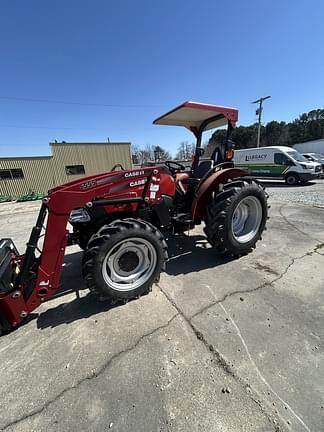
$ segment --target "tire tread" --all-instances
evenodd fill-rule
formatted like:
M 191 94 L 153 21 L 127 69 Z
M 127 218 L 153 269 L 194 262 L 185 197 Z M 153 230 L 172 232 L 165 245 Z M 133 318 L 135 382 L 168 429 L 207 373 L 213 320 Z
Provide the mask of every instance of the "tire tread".
M 265 228 L 265 222 L 267 218 L 267 211 L 268 207 L 267 203 L 268 195 L 265 191 L 263 184 L 248 178 L 243 179 L 236 179 L 223 185 L 222 190 L 214 196 L 213 200 L 207 206 L 204 231 L 210 244 L 221 253 L 227 253 L 236 257 L 249 253 L 255 248 L 256 241 L 260 239 L 262 233 Z M 229 230 L 228 224 L 232 205 L 239 195 L 245 188 L 249 188 L 263 198 L 264 202 L 264 211 L 262 223 L 260 228 L 259 237 L 253 244 L 249 245 L 244 249 L 243 247 L 237 248 L 233 244 L 228 238 L 226 230 Z
M 119 301 L 124 302 L 134 299 L 151 291 L 153 283 L 159 279 L 161 270 L 165 270 L 165 265 L 168 258 L 167 245 L 161 232 L 153 225 L 143 220 L 128 218 L 126 219 L 119 219 L 114 221 L 108 225 L 104 225 L 90 238 L 87 249 L 84 253 L 82 261 L 82 274 L 88 288 L 92 292 L 104 297 L 108 296 L 115 302 Z M 121 234 L 126 236 L 128 232 L 133 232 L 129 236 L 133 235 L 134 231 L 145 232 L 154 236 L 159 244 L 162 259 L 158 263 L 158 270 L 155 279 L 147 281 L 143 286 L 132 291 L 119 292 L 110 288 L 109 295 L 101 284 L 96 283 L 96 273 L 97 261 L 100 256 L 103 247 L 106 242 L 112 241 L 115 236 Z

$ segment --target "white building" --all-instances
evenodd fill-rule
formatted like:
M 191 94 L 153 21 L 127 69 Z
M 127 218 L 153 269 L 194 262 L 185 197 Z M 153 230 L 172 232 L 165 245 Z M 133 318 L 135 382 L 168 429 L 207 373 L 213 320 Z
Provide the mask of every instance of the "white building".
M 322 139 L 321 139 L 310 141 L 307 142 L 294 144 L 293 146 L 298 152 L 303 153 L 317 153 L 324 154 L 324 138 Z

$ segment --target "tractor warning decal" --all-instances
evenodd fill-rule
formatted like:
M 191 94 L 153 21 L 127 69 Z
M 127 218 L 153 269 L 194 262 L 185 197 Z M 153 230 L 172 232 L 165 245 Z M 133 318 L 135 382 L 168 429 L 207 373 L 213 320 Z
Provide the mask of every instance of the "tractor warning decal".
M 158 191 L 160 187 L 159 184 L 151 184 L 150 187 L 150 191 L 158 192 L 156 191 Z
M 160 188 L 160 185 L 159 184 L 155 184 L 151 183 L 150 186 L 150 199 L 156 199 L 156 195 Z M 156 177 L 155 180 L 157 180 Z

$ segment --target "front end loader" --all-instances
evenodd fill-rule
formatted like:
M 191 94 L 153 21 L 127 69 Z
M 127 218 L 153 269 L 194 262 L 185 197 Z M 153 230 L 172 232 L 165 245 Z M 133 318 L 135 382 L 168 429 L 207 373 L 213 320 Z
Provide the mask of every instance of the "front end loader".
M 78 244 L 83 250 L 82 273 L 88 288 L 100 297 L 115 302 L 126 302 L 149 292 L 165 267 L 168 257 L 166 240 L 172 235 L 185 232 L 202 223 L 208 240 L 217 251 L 237 257 L 252 251 L 265 228 L 267 216 L 267 196 L 262 186 L 248 177 L 246 172 L 234 167 L 230 135 L 237 121 L 238 113 L 237 109 L 192 102 L 186 102 L 155 120 L 154 124 L 177 125 L 186 127 L 195 135 L 197 142 L 192 166 L 187 168 L 175 161 L 166 161 L 164 165 L 125 170 L 120 166 L 115 170 L 83 178 L 54 188 L 43 201 L 24 254 L 19 254 L 12 240 L 3 238 L 0 242 L 0 332 L 15 328 L 34 310 L 43 302 L 53 297 L 59 288 L 65 251 L 69 245 Z M 202 133 L 206 130 L 227 125 L 226 141 L 214 153 L 210 160 L 202 160 Z M 39 247 L 40 236 L 44 236 L 42 251 Z M 72 230 L 68 229 L 70 222 Z

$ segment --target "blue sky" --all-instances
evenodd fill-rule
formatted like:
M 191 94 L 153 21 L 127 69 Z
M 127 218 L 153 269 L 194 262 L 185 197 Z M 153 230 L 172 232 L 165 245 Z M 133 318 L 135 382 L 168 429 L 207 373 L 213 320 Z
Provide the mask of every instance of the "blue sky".
M 55 139 L 69 141 L 104 141 L 109 137 L 111 141 L 129 141 L 138 145 L 162 145 L 174 154 L 179 143 L 184 140 L 192 140 L 190 134 L 181 128 L 153 126 L 151 120 L 187 99 L 238 107 L 240 124 L 249 124 L 255 121 L 255 106 L 249 103 L 263 95 L 272 95 L 272 99 L 266 101 L 263 120 L 267 122 L 273 119 L 289 121 L 301 113 L 324 105 L 324 4 L 322 0 L 241 1 L 222 2 L 215 0 L 114 0 L 28 0 L 0 0 L 0 156 L 31 155 L 50 154 L 48 142 Z M 22 101 L 14 98 L 70 102 L 81 104 L 46 103 Z

